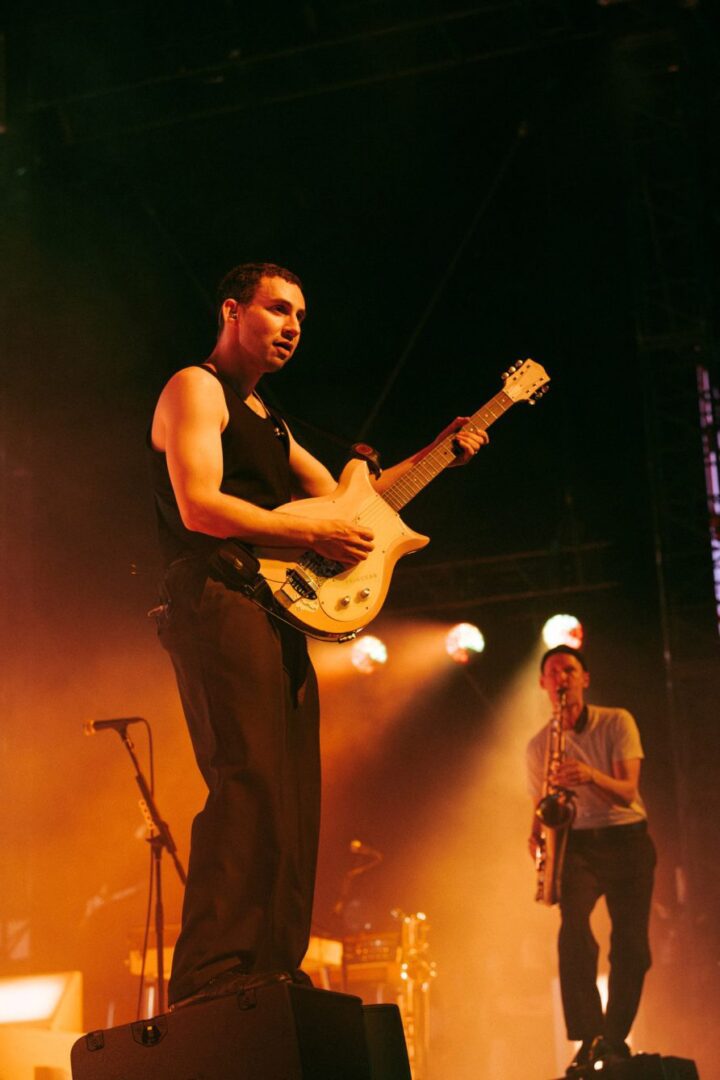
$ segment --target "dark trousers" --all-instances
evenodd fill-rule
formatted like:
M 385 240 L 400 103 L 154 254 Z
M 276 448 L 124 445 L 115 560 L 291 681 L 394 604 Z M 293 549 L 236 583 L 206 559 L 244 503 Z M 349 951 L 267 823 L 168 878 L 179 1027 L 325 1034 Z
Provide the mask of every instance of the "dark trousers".
M 303 635 L 274 619 L 242 595 L 209 578 L 190 563 L 170 570 L 166 583 L 167 614 L 160 620 L 160 640 L 171 656 L 196 759 L 210 791 L 204 809 L 194 818 L 180 935 L 175 950 L 168 996 L 171 1003 L 190 995 L 219 972 L 240 964 L 250 972 L 299 969 L 309 939 L 318 842 L 320 803 L 319 714 L 316 680 Z
M 601 1034 L 611 1041 L 625 1041 L 638 1009 L 645 974 L 651 964 L 648 936 L 648 927 L 656 857 L 653 843 L 643 827 L 618 826 L 607 830 L 571 831 L 563 869 L 560 931 L 558 943 L 561 990 L 568 1037 L 572 1040 L 590 1040 Z M 598 946 L 590 927 L 590 915 L 598 899 L 604 894 L 611 923 L 610 966 L 607 1010 L 604 1016 L 596 985 Z

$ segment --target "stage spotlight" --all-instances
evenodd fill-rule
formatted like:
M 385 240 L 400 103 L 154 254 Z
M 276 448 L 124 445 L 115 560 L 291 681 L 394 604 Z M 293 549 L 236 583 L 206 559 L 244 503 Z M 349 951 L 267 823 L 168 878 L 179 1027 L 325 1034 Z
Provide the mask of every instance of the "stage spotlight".
M 446 636 L 446 653 L 457 663 L 465 664 L 469 662 L 471 655 L 481 653 L 485 647 L 485 640 L 480 630 L 474 625 L 467 623 L 460 623 L 453 627 Z
M 371 635 L 364 635 L 353 644 L 351 651 L 351 660 L 356 669 L 364 674 L 371 674 L 380 666 L 387 662 L 387 648 L 381 640 Z
M 553 648 L 559 645 L 565 645 L 572 648 L 580 649 L 583 641 L 583 627 L 579 620 L 574 616 L 567 614 L 557 614 L 546 621 L 542 633 L 543 640 L 547 648 Z

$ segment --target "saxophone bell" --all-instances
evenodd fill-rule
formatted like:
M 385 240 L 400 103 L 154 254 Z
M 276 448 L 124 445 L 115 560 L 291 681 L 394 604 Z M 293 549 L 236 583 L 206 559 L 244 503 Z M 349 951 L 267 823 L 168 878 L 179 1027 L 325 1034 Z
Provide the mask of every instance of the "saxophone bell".
M 545 828 L 554 829 L 564 828 L 570 825 L 575 815 L 574 805 L 571 800 L 576 794 L 568 789 L 559 789 L 544 796 L 537 805 L 535 813 Z

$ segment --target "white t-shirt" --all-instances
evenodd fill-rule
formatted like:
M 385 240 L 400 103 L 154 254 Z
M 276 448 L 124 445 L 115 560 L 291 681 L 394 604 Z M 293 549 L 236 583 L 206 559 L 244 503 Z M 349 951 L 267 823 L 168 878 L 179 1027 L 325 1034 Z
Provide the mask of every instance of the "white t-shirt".
M 565 733 L 565 759 L 582 761 L 608 775 L 613 776 L 612 762 L 644 758 L 639 732 L 633 716 L 626 710 L 587 705 L 587 722 L 581 733 L 571 729 Z M 647 819 L 645 806 L 639 795 L 630 805 L 613 802 L 610 795 L 591 783 L 579 785 L 576 790 L 576 816 L 572 827 L 578 830 L 628 824 Z M 545 769 L 546 746 L 549 723 L 530 740 L 527 749 L 528 782 L 531 796 L 536 803 L 541 798 Z

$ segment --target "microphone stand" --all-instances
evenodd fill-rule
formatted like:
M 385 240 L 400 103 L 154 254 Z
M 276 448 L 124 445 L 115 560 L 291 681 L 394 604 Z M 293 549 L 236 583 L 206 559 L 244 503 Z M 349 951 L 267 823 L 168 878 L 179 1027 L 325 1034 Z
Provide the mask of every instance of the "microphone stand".
M 167 850 L 172 860 L 182 884 L 186 884 L 186 874 L 177 854 L 177 850 L 168 825 L 162 818 L 149 785 L 140 767 L 133 743 L 127 733 L 127 724 L 117 728 L 118 733 L 126 748 L 134 766 L 136 781 L 142 796 L 140 805 L 149 827 L 150 833 L 148 841 L 151 847 L 155 877 L 155 925 L 157 968 L 157 1013 L 164 1013 L 165 1007 L 164 960 L 164 916 L 162 886 L 162 856 L 163 848 Z
M 350 868 L 344 875 L 338 897 L 332 909 L 332 914 L 336 919 L 342 917 L 349 893 L 355 877 L 361 875 L 380 863 L 384 856 L 379 852 L 367 853 L 356 847 L 351 842 L 350 849 L 352 854 L 364 856 L 368 861 L 358 866 Z
M 349 848 L 351 854 L 364 856 L 368 861 L 346 871 L 342 880 L 340 891 L 332 910 L 332 916 L 337 935 L 338 930 L 345 938 L 341 924 L 351 887 L 355 878 L 365 873 L 383 861 L 383 856 L 381 852 L 372 850 L 363 851 L 359 841 L 352 841 Z M 345 958 L 345 950 L 343 946 L 342 979 L 342 986 L 343 992 L 347 992 L 347 966 Z

